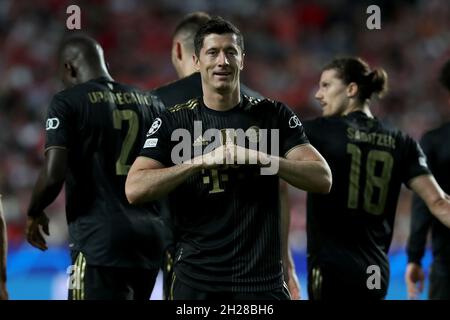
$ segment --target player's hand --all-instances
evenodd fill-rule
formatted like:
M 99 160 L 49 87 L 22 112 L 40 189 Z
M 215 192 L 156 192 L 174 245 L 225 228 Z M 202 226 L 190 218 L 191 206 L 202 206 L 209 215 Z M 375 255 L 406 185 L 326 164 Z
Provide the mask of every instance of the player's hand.
M 45 238 L 42 233 L 43 231 L 48 237 L 49 233 L 49 219 L 43 212 L 40 216 L 34 217 L 28 217 L 27 222 L 26 231 L 27 241 L 33 246 L 43 251 L 48 249 Z
M 8 293 L 6 288 L 6 284 L 4 282 L 0 282 L 0 300 L 8 300 L 9 298 Z
M 299 300 L 301 299 L 300 288 L 300 283 L 296 274 L 295 270 L 291 269 L 287 272 L 289 273 L 288 282 L 288 289 L 291 295 L 291 299 L 294 300 Z
M 254 164 L 262 166 L 267 166 L 270 162 L 270 157 L 266 154 L 260 151 L 245 148 L 238 145 L 233 145 L 229 147 L 230 149 L 231 155 L 234 160 L 234 164 L 240 165 L 241 164 Z
M 232 164 L 233 160 L 231 154 L 232 147 L 227 144 L 225 145 L 221 145 L 209 152 L 203 155 L 198 156 L 188 161 L 184 162 L 184 163 L 201 165 L 202 169 L 212 169 L 224 166 L 227 164 Z
M 418 295 L 423 291 L 424 286 L 424 282 L 425 276 L 421 266 L 415 263 L 408 263 L 405 275 L 405 279 L 407 287 L 408 297 L 410 299 L 417 299 Z

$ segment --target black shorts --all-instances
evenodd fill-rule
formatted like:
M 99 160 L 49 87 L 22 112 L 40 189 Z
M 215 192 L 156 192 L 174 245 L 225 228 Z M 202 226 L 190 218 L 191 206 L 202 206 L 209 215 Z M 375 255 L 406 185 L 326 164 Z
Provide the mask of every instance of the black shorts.
M 309 300 L 341 300 L 345 299 L 352 300 L 381 300 L 385 298 L 387 285 L 386 279 L 380 280 L 381 283 L 380 288 L 375 288 L 369 289 L 367 286 L 367 279 L 345 276 L 331 268 L 316 265 L 309 268 L 308 273 L 308 282 L 307 280 L 308 296 Z
M 291 298 L 288 290 L 286 286 L 283 286 L 283 288 L 265 292 L 245 292 L 241 293 L 231 292 L 210 292 L 198 290 L 186 284 L 177 278 L 174 272 L 169 300 L 207 300 L 212 301 L 235 300 L 290 300 Z
M 437 261 L 433 261 L 430 272 L 429 281 L 430 281 L 429 288 L 429 300 L 450 300 L 450 266 L 446 263 L 442 263 Z
M 84 256 L 81 252 L 72 252 L 72 264 L 69 275 L 69 287 L 68 300 L 149 300 L 154 286 L 159 269 L 126 268 L 97 266 L 88 265 Z

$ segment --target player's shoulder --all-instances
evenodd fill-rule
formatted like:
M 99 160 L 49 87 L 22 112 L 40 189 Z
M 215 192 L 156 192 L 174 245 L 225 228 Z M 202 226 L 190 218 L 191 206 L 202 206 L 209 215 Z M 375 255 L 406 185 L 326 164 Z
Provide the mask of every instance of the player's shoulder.
M 81 83 L 77 84 L 73 86 L 62 90 L 55 95 L 55 97 L 65 99 L 71 99 L 75 98 L 75 99 L 79 100 L 83 97 L 94 91 L 104 90 L 108 89 L 107 84 L 102 82 L 100 77 L 96 79 L 92 79 L 88 81 Z M 138 89 L 131 86 L 115 82 L 110 83 L 116 87 L 120 87 L 121 90 L 125 90 L 123 89 L 138 91 Z M 111 90 L 114 88 L 108 88 Z
M 388 121 L 382 121 L 375 118 L 377 122 L 378 126 L 375 131 L 380 134 L 391 136 L 396 140 L 395 144 L 397 148 L 408 148 L 412 146 L 418 145 L 418 142 L 409 134 Z
M 247 96 L 259 99 L 264 99 L 265 97 L 261 94 L 253 89 L 249 88 L 249 87 L 242 83 L 241 82 L 241 86 L 240 84 L 242 94 Z
M 263 97 L 258 97 L 246 94 L 247 93 L 243 93 L 242 95 L 244 102 L 246 102 L 249 106 L 253 107 L 256 106 L 260 106 L 268 103 L 272 103 L 274 101 L 269 101 L 271 100 Z
M 436 128 L 429 130 L 423 134 L 421 141 L 424 142 L 438 142 L 445 141 L 445 143 L 450 135 L 450 122 L 448 122 Z
M 266 97 L 258 96 L 251 96 L 247 94 L 243 93 L 242 95 L 245 108 L 246 109 L 256 109 L 260 110 L 262 109 L 266 109 L 266 111 L 278 111 L 285 109 L 289 109 L 289 107 L 285 104 L 279 101 L 271 99 Z
M 194 73 L 186 77 L 181 78 L 168 83 L 154 89 L 153 92 L 154 94 L 164 96 L 168 94 L 173 94 L 174 92 L 187 86 L 190 86 L 201 85 L 201 79 L 199 71 Z
M 302 121 L 303 126 L 308 137 L 314 141 L 319 139 L 320 140 L 326 139 L 326 137 L 333 136 L 338 137 L 345 133 L 345 128 L 348 126 L 346 122 L 342 117 L 334 116 L 329 116 L 325 117 L 320 115 L 319 117 L 315 117 L 306 119 Z
M 388 121 L 383 121 L 376 118 L 375 118 L 380 129 L 380 131 L 384 131 L 386 133 L 404 140 L 408 140 L 412 139 L 410 135 L 407 133 L 398 128 L 397 126 L 392 123 Z
M 164 85 L 152 90 L 152 95 L 156 96 L 158 100 L 160 100 L 165 107 L 169 108 L 182 103 L 186 102 L 194 97 L 201 96 L 202 94 L 201 80 L 199 72 L 197 72 L 191 75 L 174 81 Z
M 81 83 L 83 84 L 78 84 L 69 88 L 66 88 L 60 91 L 53 96 L 53 103 L 67 103 L 71 105 L 75 102 L 80 100 L 84 95 L 85 92 L 87 92 L 85 88 L 86 88 L 85 83 Z

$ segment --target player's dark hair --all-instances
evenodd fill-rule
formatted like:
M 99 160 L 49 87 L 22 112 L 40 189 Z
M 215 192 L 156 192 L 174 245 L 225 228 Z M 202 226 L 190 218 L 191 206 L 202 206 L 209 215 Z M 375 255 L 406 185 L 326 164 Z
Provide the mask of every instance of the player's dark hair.
M 233 25 L 233 24 L 219 16 L 213 17 L 199 29 L 195 36 L 194 44 L 195 46 L 195 53 L 197 57 L 199 57 L 200 51 L 203 46 L 204 39 L 207 35 L 212 34 L 218 34 L 220 35 L 229 33 L 237 35 L 237 43 L 243 54 L 244 50 L 244 41 L 243 36 L 239 29 Z
M 185 34 L 189 34 L 193 39 L 195 35 L 202 25 L 209 21 L 211 18 L 211 16 L 205 12 L 198 11 L 200 12 L 194 12 L 187 15 L 176 25 L 173 35 L 174 37 L 181 33 Z
M 448 60 L 443 66 L 440 73 L 439 78 L 440 83 L 449 91 L 450 91 L 450 60 Z
M 367 62 L 358 57 L 344 57 L 335 59 L 323 68 L 324 71 L 333 69 L 337 71 L 337 75 L 345 84 L 356 83 L 358 86 L 358 99 L 363 102 L 367 99 L 371 98 L 372 94 L 377 94 L 378 97 L 382 97 L 387 93 L 388 87 L 388 76 L 384 69 L 378 68 L 371 70 Z
M 101 57 L 98 52 L 97 48 L 98 42 L 94 39 L 86 35 L 82 34 L 78 34 L 74 35 L 70 35 L 62 40 L 58 50 L 58 57 L 60 62 L 63 56 L 62 56 L 67 48 L 71 46 L 76 47 L 82 52 L 87 63 L 91 67 L 98 67 L 101 63 Z
M 195 12 L 187 15 L 178 23 L 173 34 L 173 39 L 178 38 L 182 41 L 184 46 L 187 47 L 192 53 L 194 50 L 194 38 L 199 29 L 203 25 L 211 19 L 210 15 L 204 12 Z

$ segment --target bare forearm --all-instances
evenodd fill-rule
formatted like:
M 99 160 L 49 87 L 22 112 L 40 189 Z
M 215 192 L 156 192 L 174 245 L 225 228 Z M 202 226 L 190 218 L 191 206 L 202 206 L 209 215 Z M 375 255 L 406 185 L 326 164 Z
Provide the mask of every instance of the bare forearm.
M 2 202 L 1 195 L 0 196 L 0 282 L 6 283 L 6 265 L 7 245 L 7 235 L 6 224 L 4 219 Z
M 182 183 L 188 178 L 201 169 L 200 165 L 194 164 L 181 164 L 169 168 L 153 169 L 144 169 L 135 171 L 129 174 L 127 179 L 125 188 L 128 201 L 133 204 L 140 204 L 159 199 L 169 193 Z
M 445 225 L 450 228 L 450 199 L 448 195 L 443 191 L 432 175 L 422 175 L 412 179 L 409 183 L 409 185 L 414 192 L 416 192 L 421 199 L 425 202 L 431 213 Z
M 47 178 L 47 174 L 45 170 L 42 170 L 36 183 L 32 196 L 28 210 L 28 216 L 32 216 L 34 217 L 41 214 L 47 206 L 51 204 L 56 198 L 60 192 L 62 188 L 64 181 L 62 178 L 57 180 L 51 180 Z
M 0 220 L 0 230 L 1 228 L 0 234 L 1 232 L 0 241 L 0 281 L 5 282 L 6 282 L 6 264 L 7 246 L 7 242 L 6 227 L 2 220 L 1 222 Z
M 331 187 L 331 173 L 329 167 L 321 161 L 304 161 L 290 160 L 283 158 L 277 158 L 279 162 L 279 168 L 278 175 L 288 183 L 298 188 L 309 192 L 328 193 Z
M 283 181 L 280 181 L 280 194 L 281 228 L 281 236 L 282 254 L 283 262 L 286 269 L 288 265 L 289 247 L 288 239 L 289 240 L 290 216 L 288 200 L 288 194 L 287 183 Z
M 448 196 L 446 194 L 445 198 L 442 198 L 437 200 L 430 204 L 430 210 L 436 218 L 440 220 L 443 224 L 450 228 L 450 201 Z

